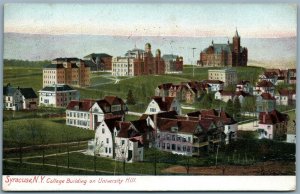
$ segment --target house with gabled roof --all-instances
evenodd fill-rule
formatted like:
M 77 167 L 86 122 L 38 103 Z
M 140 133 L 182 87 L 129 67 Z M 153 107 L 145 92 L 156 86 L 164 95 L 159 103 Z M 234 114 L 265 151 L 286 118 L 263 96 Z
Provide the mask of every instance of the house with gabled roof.
M 269 112 L 274 110 L 276 106 L 276 100 L 271 94 L 267 93 L 262 93 L 262 94 L 256 97 L 256 111 L 259 112 Z
M 104 99 L 98 100 L 89 99 L 77 100 L 71 101 L 68 105 L 66 109 L 66 124 L 69 125 L 78 127 L 82 128 L 95 130 L 98 124 L 102 122 L 105 119 L 117 117 L 121 116 L 124 121 L 125 112 L 127 111 L 127 107 L 123 100 L 116 96 L 105 96 Z
M 23 109 L 32 110 L 33 110 L 37 109 L 38 105 L 38 97 L 35 92 L 32 88 L 21 88 L 19 89 L 22 95 L 23 107 Z
M 288 115 L 280 112 L 275 109 L 275 110 L 268 112 L 260 112 L 259 117 L 259 122 L 258 126 L 257 131 L 259 134 L 259 139 L 263 139 L 263 138 L 275 140 L 285 140 L 286 138 L 287 128 L 287 124 L 289 119 Z
M 115 138 L 118 132 L 116 127 L 115 126 L 115 125 L 117 121 L 122 121 L 122 115 L 117 117 L 105 119 L 100 123 L 98 125 L 95 130 L 94 147 L 94 154 L 104 157 L 114 158 L 115 154 L 114 144 L 115 140 Z
M 224 89 L 224 82 L 219 80 L 202 80 L 202 83 L 210 85 L 210 91 L 215 92 L 219 91 Z
M 278 75 L 277 73 L 273 71 L 274 72 L 270 71 L 265 71 L 263 74 L 259 75 L 259 81 L 264 81 L 262 80 L 268 81 L 272 83 L 274 85 L 277 83 Z
M 167 97 L 153 96 L 145 112 L 145 114 L 156 114 L 162 112 L 173 111 L 173 110 L 177 112 L 179 114 L 181 114 L 181 109 L 179 101 L 174 97 Z
M 259 81 L 256 85 L 254 92 L 253 90 L 253 95 L 261 95 L 263 93 L 271 93 L 269 94 L 274 95 L 275 91 L 275 87 L 273 83 L 269 81 L 265 80 L 261 80 L 263 81 Z
M 205 119 L 213 119 L 214 121 L 217 125 L 219 130 L 223 131 L 223 132 L 225 136 L 225 141 L 227 144 L 236 139 L 237 137 L 238 124 L 237 121 L 236 121 L 224 111 L 223 110 L 207 109 L 208 110 L 204 110 L 192 112 L 187 114 L 187 115 L 189 118 L 189 120 L 194 119 L 200 120 Z
M 276 102 L 277 105 L 295 105 L 296 103 L 296 91 L 293 89 L 288 89 L 284 88 L 280 90 L 279 89 L 278 93 L 275 94 Z
M 3 89 L 3 108 L 6 110 L 14 110 L 14 111 L 18 110 L 22 110 L 23 108 L 23 97 L 21 91 L 20 92 L 19 88 L 14 88 L 9 84 L 6 85 L 8 86 L 4 86 Z
M 221 91 L 217 91 L 214 96 L 216 100 L 220 100 L 226 102 L 229 100 L 233 100 L 234 94 L 235 96 L 234 92 L 230 91 L 226 91 L 220 90 Z
M 250 82 L 251 81 L 246 80 L 243 80 L 239 81 L 236 85 L 236 89 L 237 93 L 239 91 L 243 91 L 247 93 L 252 94 L 253 92 L 253 87 Z

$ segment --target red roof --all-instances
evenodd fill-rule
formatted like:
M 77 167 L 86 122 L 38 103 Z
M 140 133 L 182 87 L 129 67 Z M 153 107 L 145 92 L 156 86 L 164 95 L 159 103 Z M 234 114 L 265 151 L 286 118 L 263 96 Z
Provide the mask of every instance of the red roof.
M 111 105 L 120 104 L 124 104 L 123 100 L 120 98 L 116 96 L 105 96 L 104 99 L 105 100 Z
M 237 85 L 244 85 L 248 83 L 250 83 L 250 81 L 246 80 L 243 80 L 239 81 Z
M 158 105 L 162 111 L 169 111 L 171 107 L 173 100 L 174 102 L 175 97 L 165 97 L 156 96 L 152 97 L 153 101 L 154 99 L 155 101 Z
M 263 80 L 257 83 L 257 87 L 274 87 L 273 83 L 269 81 Z
M 237 96 L 240 96 L 241 95 L 245 97 L 246 96 L 250 96 L 250 94 L 243 91 L 239 91 L 235 92 L 236 97 Z
M 260 112 L 259 117 L 259 124 L 274 124 L 283 122 L 287 122 L 288 120 L 288 116 L 289 115 L 285 114 L 278 112 L 280 111 L 274 110 L 270 112 Z
M 269 93 L 262 93 L 261 95 L 262 99 L 267 100 L 277 100 Z
M 77 100 L 72 100 L 68 105 L 66 109 L 69 110 L 87 111 L 89 111 L 89 110 L 92 106 L 94 104 L 95 100 L 85 99 L 79 101 Z
M 285 89 L 282 89 L 278 91 L 281 96 L 287 96 L 295 94 L 297 92 L 295 90 L 291 90 L 287 89 L 283 88 Z

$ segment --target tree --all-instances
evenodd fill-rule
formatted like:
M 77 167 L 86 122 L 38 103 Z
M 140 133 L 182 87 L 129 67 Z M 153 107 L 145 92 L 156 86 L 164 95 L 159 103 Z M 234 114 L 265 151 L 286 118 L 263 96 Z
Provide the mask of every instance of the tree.
M 256 106 L 256 100 L 254 96 L 246 96 L 244 99 L 242 106 L 242 111 L 247 112 L 255 112 Z
M 233 106 L 234 110 L 234 115 L 236 116 L 240 115 L 241 111 L 241 104 L 238 97 L 237 96 L 234 100 Z
M 227 102 L 225 109 L 226 113 L 227 113 L 231 116 L 233 116 L 234 112 L 234 105 L 232 100 L 230 98 Z
M 128 92 L 127 99 L 127 104 L 133 105 L 136 104 L 135 99 L 133 95 L 131 88 Z
M 207 93 L 207 95 L 206 93 L 202 99 L 202 107 L 205 108 L 211 108 L 213 100 L 213 98 L 211 94 L 209 93 Z

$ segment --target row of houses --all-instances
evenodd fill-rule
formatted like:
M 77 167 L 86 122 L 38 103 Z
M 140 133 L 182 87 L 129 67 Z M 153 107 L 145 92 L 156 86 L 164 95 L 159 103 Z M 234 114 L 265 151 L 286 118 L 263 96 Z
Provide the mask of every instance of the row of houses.
M 202 110 L 183 116 L 178 115 L 176 111 L 168 111 L 150 115 L 144 114 L 139 120 L 131 121 L 122 121 L 121 118 L 114 118 L 104 119 L 96 128 L 95 138 L 89 142 L 89 153 L 98 155 L 104 157 L 108 157 L 127 162 L 143 161 L 144 147 L 154 147 L 160 150 L 182 155 L 191 156 L 198 156 L 214 150 L 217 145 L 228 143 L 236 138 L 237 122 L 234 120 L 223 111 L 209 110 Z
M 263 74 L 259 75 L 259 80 L 261 81 L 263 80 L 270 81 L 272 84 L 277 85 L 281 83 L 292 84 L 296 84 L 296 69 L 289 69 L 285 70 L 277 69 L 266 69 Z
M 15 111 L 22 110 L 34 110 L 38 108 L 38 106 L 59 107 L 65 107 L 73 100 L 79 99 L 79 92 L 71 87 L 67 85 L 63 84 L 57 84 L 46 86 L 38 91 L 38 96 L 32 88 L 24 88 L 16 87 L 18 88 L 13 87 L 9 84 L 5 85 L 3 88 L 3 105 L 5 110 L 11 110 Z

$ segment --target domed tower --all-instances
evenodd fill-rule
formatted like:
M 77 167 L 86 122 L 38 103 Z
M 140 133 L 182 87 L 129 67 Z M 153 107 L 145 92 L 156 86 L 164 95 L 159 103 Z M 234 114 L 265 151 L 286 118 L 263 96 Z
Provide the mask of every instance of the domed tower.
M 160 49 L 157 49 L 156 52 L 156 56 L 157 58 L 161 58 L 161 53 Z
M 240 37 L 236 28 L 236 32 L 233 38 L 233 52 L 236 53 L 240 53 Z
M 148 52 L 146 53 L 151 52 L 151 44 L 150 43 L 146 43 L 145 46 L 145 52 Z

